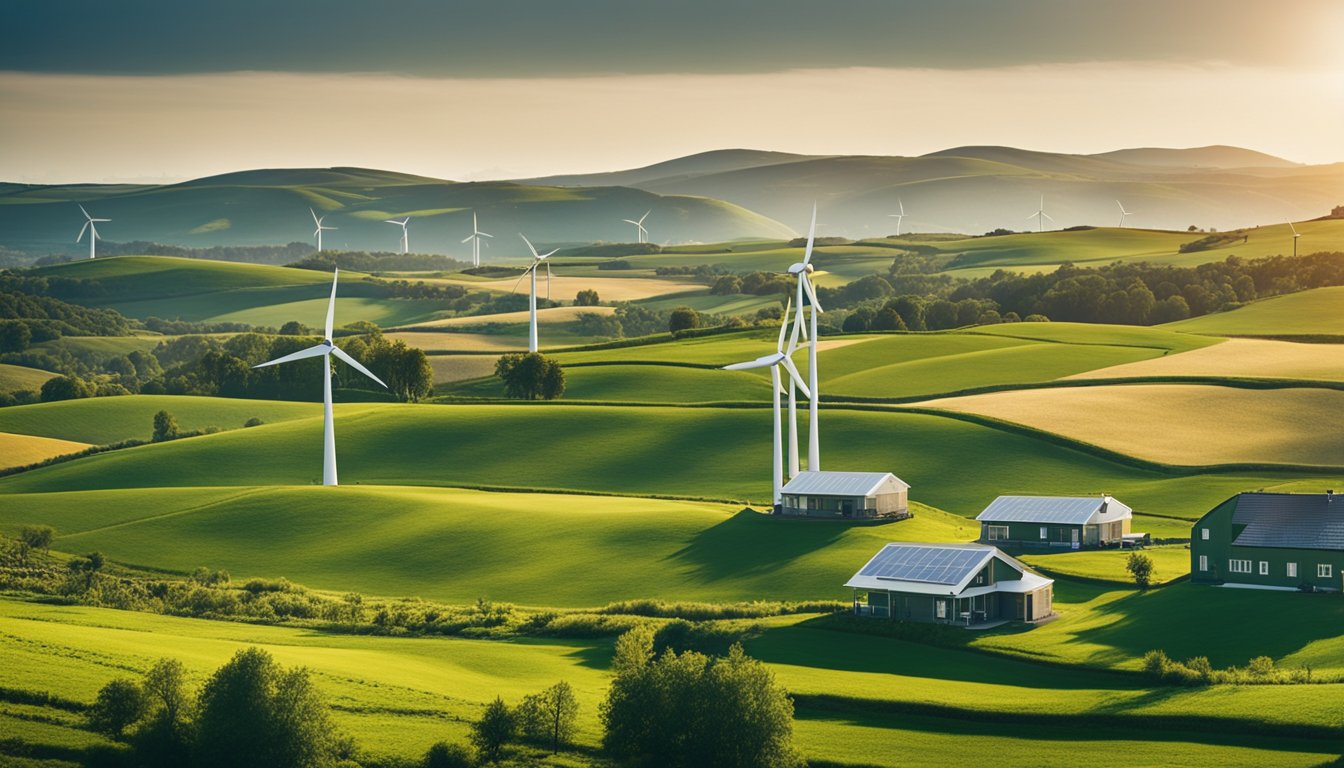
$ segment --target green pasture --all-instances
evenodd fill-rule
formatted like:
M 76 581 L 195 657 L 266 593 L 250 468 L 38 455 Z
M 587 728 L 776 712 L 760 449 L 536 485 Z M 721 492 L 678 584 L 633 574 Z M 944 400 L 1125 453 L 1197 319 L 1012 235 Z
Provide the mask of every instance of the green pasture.
M 723 371 L 667 365 L 592 365 L 577 367 L 565 367 L 565 400 L 666 403 L 697 403 L 732 401 L 765 402 L 771 398 L 768 380 L 743 371 Z M 506 393 L 502 383 L 497 377 L 491 376 L 436 388 L 437 393 L 458 396 L 503 398 Z
M 1233 310 L 1211 314 L 1167 324 L 1164 328 L 1190 333 L 1237 336 L 1344 335 L 1344 312 L 1339 311 L 1344 299 L 1344 287 L 1325 287 L 1258 300 Z
M 1126 585 L 1133 585 L 1132 577 L 1126 570 L 1126 564 L 1132 550 L 1114 550 L 1067 551 L 1018 554 L 1018 559 L 1053 576 L 1074 577 L 1115 582 Z M 1183 545 L 1165 545 L 1145 548 L 1140 552 L 1154 561 L 1153 584 L 1163 584 L 1187 576 L 1190 571 L 1190 549 Z M 1147 528 L 1139 528 L 1145 521 L 1137 521 L 1135 529 L 1151 533 Z M 1189 537 L 1189 526 L 1185 525 L 1184 536 Z
M 57 374 L 39 369 L 7 364 L 0 364 L 0 392 L 12 392 L 24 390 L 37 392 L 47 380 L 54 378 Z
M 35 274 L 42 276 L 97 280 L 104 290 L 97 303 L 120 303 L 214 293 L 239 289 L 302 285 L 330 285 L 331 274 L 317 271 L 237 262 L 229 262 L 161 256 L 121 256 L 69 262 L 39 269 Z M 351 280 L 363 276 L 357 273 L 346 273 Z
M 254 417 L 269 423 L 314 415 L 314 404 L 292 402 L 163 395 L 137 395 L 117 397 L 71 400 L 0 409 L 0 431 L 104 445 L 131 439 L 149 440 L 152 435 L 154 415 L 160 410 L 168 410 L 176 419 L 183 432 L 215 427 L 224 430 L 242 427 L 245 422 Z M 315 409 L 320 418 L 320 405 Z

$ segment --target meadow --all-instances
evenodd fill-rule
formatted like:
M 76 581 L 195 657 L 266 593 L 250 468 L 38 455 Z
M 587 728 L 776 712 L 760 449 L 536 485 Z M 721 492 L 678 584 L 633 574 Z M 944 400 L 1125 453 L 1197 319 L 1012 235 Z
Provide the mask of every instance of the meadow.
M 1344 318 L 1337 309 L 1344 298 L 1344 287 L 1327 287 L 1267 298 L 1230 311 L 1211 314 L 1167 324 L 1168 329 L 1192 333 L 1243 336 L 1344 336 Z

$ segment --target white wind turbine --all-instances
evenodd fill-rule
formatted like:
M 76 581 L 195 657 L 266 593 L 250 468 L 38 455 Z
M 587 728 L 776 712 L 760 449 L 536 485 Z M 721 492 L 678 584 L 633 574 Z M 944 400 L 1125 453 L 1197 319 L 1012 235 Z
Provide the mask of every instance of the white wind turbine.
M 317 252 L 323 251 L 322 240 L 322 232 L 325 230 L 335 230 L 338 228 L 326 226 L 322 223 L 326 216 L 318 217 L 314 210 L 310 206 L 310 213 L 315 223 L 316 227 L 315 231 Z
M 1027 218 L 1028 221 L 1034 218 L 1039 220 L 1038 232 L 1044 232 L 1044 222 L 1047 218 L 1054 224 L 1054 219 L 1044 212 L 1044 199 L 1042 194 L 1038 211 Z
M 385 223 L 399 225 L 402 229 L 402 254 L 409 254 L 408 226 L 409 216 L 402 220 L 384 220 Z
M 796 275 L 798 282 L 795 315 L 795 337 L 801 329 L 809 340 L 809 374 L 808 378 L 809 426 L 808 471 L 820 471 L 818 410 L 819 398 L 817 360 L 817 315 L 823 311 L 819 304 L 810 276 L 815 269 L 811 264 L 815 235 L 817 209 L 815 202 L 803 261 L 789 266 L 788 273 Z M 791 474 L 797 474 L 796 437 L 791 446 Z M 810 334 L 804 326 L 804 306 L 810 304 L 812 310 L 810 314 Z
M 896 231 L 895 235 L 899 237 L 901 233 L 901 225 L 905 215 L 902 201 L 898 196 L 898 202 L 899 212 L 894 214 L 888 214 L 888 217 L 893 217 L 897 219 L 896 226 Z
M 82 228 L 76 242 L 80 242 L 87 230 L 90 234 L 90 249 L 89 258 L 92 259 L 96 257 L 96 242 L 99 238 L 96 228 L 96 223 L 106 222 L 110 222 L 110 219 L 100 218 L 93 218 L 81 204 L 80 209 L 86 218 L 85 224 Z
M 1302 235 L 1296 231 L 1294 224 L 1290 220 L 1288 223 L 1292 232 L 1293 254 L 1294 258 L 1296 258 L 1298 253 L 1298 240 Z
M 643 222 L 651 212 L 651 209 L 637 220 L 623 219 L 623 222 L 631 224 L 636 227 L 637 243 L 647 243 L 648 230 L 643 226 Z
M 494 238 L 490 234 L 480 231 L 478 227 L 476 212 L 473 209 L 473 221 L 472 234 L 465 238 L 460 242 L 464 243 L 471 242 L 473 250 L 473 267 L 480 267 L 480 253 L 481 237 Z
M 324 339 L 320 344 L 255 366 L 257 368 L 280 364 L 311 357 L 322 356 L 324 419 L 323 486 L 338 486 L 334 435 L 330 356 L 335 356 L 386 388 L 386 384 L 348 354 L 333 344 L 332 338 L 338 270 L 333 272 L 333 284 L 326 319 Z
M 545 262 L 547 273 L 547 279 L 548 297 L 551 277 L 550 265 L 547 259 L 558 251 L 558 248 L 540 256 L 536 249 L 526 237 L 520 233 L 521 237 L 527 245 L 534 259 L 533 263 L 524 272 L 515 283 L 514 290 L 524 277 L 531 276 L 529 303 L 529 352 L 538 352 L 538 340 L 536 306 L 536 271 Z
M 1121 202 L 1117 198 L 1116 202 L 1120 210 L 1120 218 L 1118 227 L 1123 229 L 1126 216 L 1127 217 L 1133 213 L 1126 210 Z
M 796 349 L 798 333 L 796 324 L 787 351 L 785 347 L 785 337 L 789 324 L 790 305 L 785 312 L 778 337 L 776 353 L 764 356 L 751 361 L 724 366 L 723 370 L 745 370 L 770 366 L 773 396 L 773 428 L 772 473 L 773 504 L 777 507 L 782 503 L 783 471 L 781 412 L 781 398 L 782 386 L 780 368 L 784 368 L 791 380 L 788 391 L 793 392 L 795 387 L 802 390 L 810 398 L 810 393 L 791 359 L 791 355 Z

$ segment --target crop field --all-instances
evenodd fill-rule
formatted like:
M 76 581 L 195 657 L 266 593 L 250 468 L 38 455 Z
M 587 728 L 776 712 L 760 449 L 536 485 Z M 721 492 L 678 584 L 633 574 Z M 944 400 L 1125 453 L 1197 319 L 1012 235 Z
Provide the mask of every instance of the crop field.
M 1103 378 L 1107 379 L 1161 377 L 1250 378 L 1293 379 L 1308 381 L 1344 381 L 1344 346 L 1329 344 L 1310 344 L 1261 339 L 1234 338 L 1206 348 L 1093 370 L 1067 377 L 1077 379 Z
M 525 310 L 515 312 L 499 313 L 482 316 L 462 316 L 441 319 L 415 325 L 415 329 L 436 328 L 468 328 L 499 324 L 527 324 L 529 320 L 529 312 Z M 607 306 L 581 307 L 577 306 L 563 306 L 538 309 L 537 314 L 538 327 L 573 322 L 579 314 L 588 313 L 603 315 L 612 315 L 615 308 Z M 405 330 L 393 328 L 392 331 Z
M 1021 424 L 1136 457 L 1172 465 L 1275 464 L 1344 467 L 1344 392 L 1332 389 L 1295 388 L 1263 390 L 1218 386 L 1162 384 L 1137 384 L 1042 390 L 1024 390 L 927 401 L 920 406 L 974 414 Z
M 1191 333 L 1244 336 L 1344 335 L 1344 314 L 1338 310 L 1344 298 L 1344 287 L 1327 287 L 1267 298 L 1230 311 L 1211 314 L 1167 324 L 1164 328 Z
M 0 364 L 0 392 L 12 392 L 24 390 L 37 392 L 47 380 L 54 378 L 57 374 L 48 371 L 16 365 Z
M 88 448 L 89 444 L 51 438 L 0 432 L 0 469 L 23 466 L 43 461 L 52 457 L 75 453 Z
M 595 290 L 603 302 L 636 301 L 653 298 L 669 294 L 708 290 L 706 285 L 681 280 L 646 277 L 621 277 L 574 275 L 566 268 L 566 274 L 560 274 L 557 266 L 552 277 L 550 288 L 552 297 L 557 300 L 572 301 L 580 290 Z M 487 290 L 505 292 L 517 291 L 526 296 L 528 291 L 528 282 L 517 278 L 497 279 L 458 279 L 450 278 L 425 279 L 429 283 L 458 284 L 473 290 Z M 538 296 L 546 295 L 547 288 L 544 273 L 538 279 Z

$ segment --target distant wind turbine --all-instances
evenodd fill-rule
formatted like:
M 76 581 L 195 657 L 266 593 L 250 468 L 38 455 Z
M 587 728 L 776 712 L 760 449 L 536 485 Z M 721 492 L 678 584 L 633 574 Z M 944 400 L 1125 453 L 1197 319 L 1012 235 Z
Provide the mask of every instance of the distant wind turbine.
M 1118 199 L 1116 201 L 1120 211 L 1120 218 L 1118 227 L 1123 229 L 1126 216 L 1132 215 L 1132 213 L 1127 211 Z
M 460 242 L 464 243 L 471 242 L 473 250 L 473 267 L 480 267 L 480 253 L 481 237 L 494 238 L 490 234 L 480 231 L 478 226 L 476 213 L 473 209 L 473 219 L 472 234 L 465 238 Z
M 536 249 L 526 237 L 520 233 L 521 237 L 527 245 L 534 259 L 533 263 L 529 266 L 514 285 L 514 290 L 524 277 L 531 276 L 531 280 L 529 300 L 529 352 L 538 352 L 538 340 L 536 306 L 536 270 L 545 262 L 547 272 L 548 297 L 551 277 L 550 265 L 547 259 L 558 251 L 558 248 L 540 256 Z
M 324 421 L 323 486 L 338 486 L 334 434 L 330 356 L 334 355 L 368 377 L 386 388 L 386 384 L 348 354 L 334 345 L 332 338 L 338 270 L 334 270 L 332 288 L 326 318 L 324 339 L 320 344 L 252 367 L 258 368 L 280 364 L 311 357 L 322 357 Z
M 817 359 L 817 327 L 818 314 L 822 312 L 811 279 L 814 268 L 811 262 L 814 247 L 817 213 L 816 203 L 813 210 L 803 261 L 789 266 L 788 272 L 796 276 L 798 281 L 794 327 L 794 338 L 801 332 L 809 341 L 809 370 L 808 375 L 809 425 L 808 471 L 820 471 L 818 402 L 819 398 Z M 797 473 L 796 435 L 791 439 L 790 478 Z M 810 334 L 806 327 L 804 311 L 806 306 L 810 306 Z M 796 420 L 791 399 L 790 418 Z
M 408 228 L 409 216 L 403 220 L 384 220 L 386 223 L 398 225 L 402 228 L 402 254 L 409 254 Z
M 81 211 L 86 218 L 85 224 L 82 228 L 76 242 L 80 242 L 87 230 L 90 234 L 90 249 L 89 258 L 92 259 L 96 257 L 96 242 L 99 238 L 96 228 L 96 223 L 110 222 L 110 219 L 100 218 L 93 218 L 82 205 L 79 205 Z
M 1047 218 L 1054 224 L 1054 219 L 1044 212 L 1044 200 L 1042 194 L 1038 211 L 1027 218 L 1028 221 L 1034 218 L 1039 219 L 1039 225 L 1038 232 L 1044 232 L 1044 222 Z
M 1292 232 L 1293 252 L 1294 259 L 1296 258 L 1298 253 L 1298 240 L 1302 235 L 1296 231 L 1295 227 L 1290 220 L 1288 223 Z
M 888 214 L 888 217 L 893 217 L 897 219 L 896 226 L 896 236 L 899 237 L 901 233 L 901 227 L 902 221 L 905 215 L 903 205 L 900 198 L 898 196 L 898 201 L 899 213 Z
M 322 223 L 326 216 L 318 217 L 314 210 L 310 206 L 310 213 L 315 223 L 316 227 L 315 231 L 317 252 L 323 251 L 322 240 L 322 232 L 325 230 L 335 230 L 338 228 L 326 226 Z
M 623 219 L 623 222 L 631 224 L 636 227 L 637 243 L 647 243 L 648 231 L 642 224 L 651 212 L 651 209 L 637 220 Z

